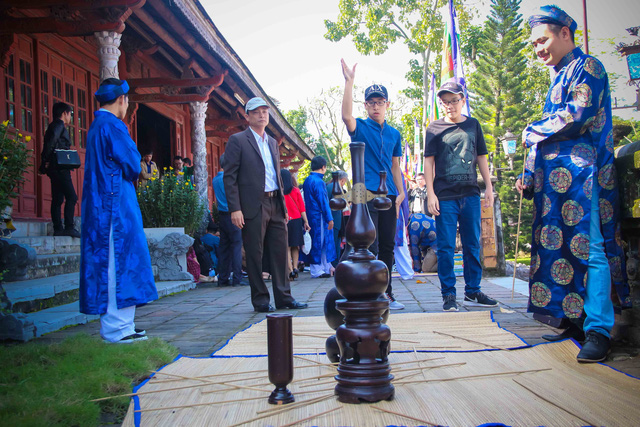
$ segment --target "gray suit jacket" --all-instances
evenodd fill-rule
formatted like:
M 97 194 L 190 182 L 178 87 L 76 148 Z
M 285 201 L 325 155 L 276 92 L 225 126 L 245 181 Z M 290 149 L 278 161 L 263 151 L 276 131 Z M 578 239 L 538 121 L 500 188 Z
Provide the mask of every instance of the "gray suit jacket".
M 230 213 L 241 210 L 245 219 L 252 219 L 260 212 L 265 190 L 265 167 L 256 139 L 248 127 L 245 131 L 232 135 L 227 142 L 225 150 L 225 160 L 223 180 Z M 280 174 L 280 156 L 276 140 L 268 135 L 268 141 L 279 188 L 281 190 L 283 186 Z M 286 218 L 286 210 L 283 193 L 280 190 L 279 199 Z

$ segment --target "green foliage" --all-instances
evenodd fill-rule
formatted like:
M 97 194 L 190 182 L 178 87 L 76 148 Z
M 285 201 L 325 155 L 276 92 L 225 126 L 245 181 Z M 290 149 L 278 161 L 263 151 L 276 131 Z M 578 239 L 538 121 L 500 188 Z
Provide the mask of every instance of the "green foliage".
M 8 120 L 0 124 L 0 213 L 13 204 L 11 200 L 19 195 L 18 191 L 25 180 L 24 176 L 24 172 L 31 164 L 32 150 L 28 149 L 25 143 L 30 141 L 30 136 L 25 137 L 16 130 L 9 130 L 9 122 Z
M 614 133 L 614 143 L 616 146 L 623 145 L 640 140 L 640 121 L 630 119 L 626 120 L 620 118 L 614 115 L 613 120 Z
M 202 201 L 188 178 L 181 172 L 173 174 L 173 168 L 169 168 L 168 173 L 161 177 L 152 176 L 145 186 L 138 188 L 137 195 L 143 222 L 144 228 L 169 227 L 184 227 L 186 234 L 192 235 L 198 228 L 205 213 L 206 206 Z
M 128 345 L 118 345 L 106 344 L 97 338 L 81 334 L 67 339 L 63 342 L 49 345 L 37 342 L 4 347 L 0 353 L 0 416 L 2 426 L 99 426 L 101 413 L 116 414 L 117 421 L 121 422 L 129 406 L 130 398 L 125 397 L 95 402 L 89 400 L 103 397 L 131 393 L 133 384 L 137 384 L 147 377 L 150 372 L 172 361 L 179 354 L 176 348 L 157 338 Z

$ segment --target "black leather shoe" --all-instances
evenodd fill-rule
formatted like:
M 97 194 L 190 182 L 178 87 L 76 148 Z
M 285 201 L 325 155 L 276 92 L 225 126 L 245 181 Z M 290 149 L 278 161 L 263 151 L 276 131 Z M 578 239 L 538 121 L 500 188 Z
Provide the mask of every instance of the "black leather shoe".
M 72 228 L 70 229 L 65 229 L 63 234 L 64 236 L 68 236 L 74 238 L 81 238 L 81 233 L 76 230 Z
M 244 279 L 237 283 L 233 283 L 232 287 L 233 286 L 248 286 L 251 284 L 248 281 Z
M 54 230 L 53 236 L 65 236 L 65 231 L 63 230 Z
M 547 341 L 554 342 L 562 340 L 569 338 L 572 338 L 579 342 L 583 342 L 585 340 L 585 336 L 584 331 L 575 324 L 571 323 L 570 326 L 561 333 L 556 335 L 550 334 L 544 335 L 543 334 L 541 338 Z
M 294 300 L 290 303 L 279 306 L 276 307 L 279 309 L 303 309 L 308 308 L 308 304 L 306 303 L 301 303 Z
M 254 311 L 262 313 L 274 312 L 276 310 L 275 309 L 272 305 L 268 304 L 265 304 L 260 306 L 254 307 Z
M 606 359 L 610 349 L 610 339 L 603 334 L 593 331 L 587 331 L 585 342 L 577 357 L 577 361 L 583 363 L 589 363 L 600 362 Z
M 218 281 L 217 286 L 220 287 L 226 287 L 231 286 L 231 283 L 228 281 L 223 281 L 225 282 Z

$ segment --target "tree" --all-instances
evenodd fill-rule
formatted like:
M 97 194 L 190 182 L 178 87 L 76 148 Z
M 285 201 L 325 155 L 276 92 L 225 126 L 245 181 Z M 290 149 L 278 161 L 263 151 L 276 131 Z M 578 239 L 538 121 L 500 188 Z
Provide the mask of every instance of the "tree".
M 548 72 L 537 63 L 530 49 L 526 50 L 528 31 L 522 27 L 522 15 L 518 13 L 521 0 L 491 0 L 491 11 L 486 20 L 479 40 L 475 64 L 476 70 L 470 77 L 469 89 L 473 92 L 472 105 L 473 115 L 480 121 L 490 154 L 490 162 L 497 174 L 495 189 L 500 198 L 502 210 L 505 253 L 510 255 L 514 252 L 519 208 L 519 194 L 514 191 L 515 181 L 518 175 L 522 173 L 524 153 L 519 143 L 512 170 L 507 169 L 508 159 L 502 151 L 501 140 L 508 130 L 518 136 L 528 123 L 539 118 L 549 83 Z M 523 201 L 519 249 L 526 249 L 531 238 L 532 210 L 531 201 Z

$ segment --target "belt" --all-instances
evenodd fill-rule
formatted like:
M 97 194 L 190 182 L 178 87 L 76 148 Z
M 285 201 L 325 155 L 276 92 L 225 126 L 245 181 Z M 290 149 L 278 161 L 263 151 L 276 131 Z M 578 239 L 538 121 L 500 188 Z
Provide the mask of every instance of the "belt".
M 265 198 L 270 198 L 278 196 L 278 191 L 280 190 L 275 190 L 273 191 L 265 192 L 264 195 Z

